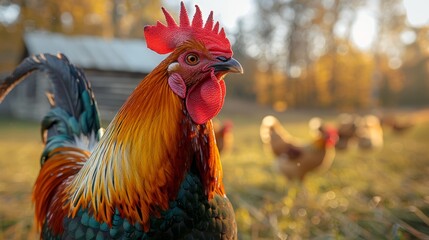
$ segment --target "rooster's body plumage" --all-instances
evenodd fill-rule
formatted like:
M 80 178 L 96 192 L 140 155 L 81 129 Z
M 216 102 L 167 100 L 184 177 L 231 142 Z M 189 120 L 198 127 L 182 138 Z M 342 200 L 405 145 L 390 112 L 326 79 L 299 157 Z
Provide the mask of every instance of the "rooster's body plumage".
M 189 36 L 172 49 L 172 53 L 137 86 L 105 131 L 101 130 L 95 99 L 89 84 L 81 70 L 71 64 L 64 55 L 42 54 L 25 60 L 0 87 L 0 101 L 24 75 L 38 69 L 47 71 L 53 83 L 53 94 L 49 95 L 52 108 L 43 120 L 42 129 L 45 147 L 42 157 L 42 166 L 34 187 L 33 199 L 35 203 L 36 221 L 43 239 L 236 239 L 237 232 L 233 208 L 225 194 L 222 178 L 222 169 L 211 120 L 222 107 L 225 91 L 223 79 L 227 72 L 241 72 L 241 67 L 231 56 L 229 45 L 224 48 L 209 42 L 218 37 L 225 44 L 223 29 L 219 34 L 216 27 L 211 31 L 212 12 L 206 25 L 211 39 L 207 40 Z M 148 46 L 156 51 L 165 53 L 162 43 L 152 44 L 158 30 L 164 34 L 164 29 L 159 24 L 145 30 Z M 201 14 L 197 6 L 197 12 L 191 25 L 182 31 L 204 31 L 198 22 Z M 180 27 L 174 30 L 181 33 L 186 11 L 182 2 Z M 171 16 L 163 9 L 168 24 L 167 28 L 174 28 Z M 197 67 L 204 63 L 202 70 Z M 211 50 L 214 45 L 217 51 Z

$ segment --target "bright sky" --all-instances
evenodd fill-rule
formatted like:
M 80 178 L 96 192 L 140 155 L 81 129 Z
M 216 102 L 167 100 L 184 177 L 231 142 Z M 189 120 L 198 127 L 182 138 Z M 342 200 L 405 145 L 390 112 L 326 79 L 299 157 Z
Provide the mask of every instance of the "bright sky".
M 368 11 L 363 10 L 359 10 L 357 15 L 356 22 L 353 24 L 351 33 L 352 39 L 359 48 L 364 49 L 369 49 L 373 43 L 374 37 L 376 33 L 376 23 L 374 17 L 370 15 Z
M 371 12 L 367 10 L 360 10 L 358 13 L 356 22 L 353 26 L 352 33 L 352 38 L 355 43 L 359 47 L 363 49 L 367 49 L 371 47 L 371 45 L 374 40 L 374 36 L 376 32 L 376 22 L 373 15 L 371 15 Z M 429 24 L 429 15 L 427 11 L 429 8 L 429 1 L 425 0 L 403 0 L 404 5 L 407 16 L 407 20 L 409 25 L 415 27 L 420 27 Z
M 4 5 L 6 6 L 0 5 L 0 24 L 8 25 L 13 23 L 18 17 L 20 12 L 20 7 L 16 4 L 12 4 L 8 5 Z
M 428 12 L 429 8 L 429 1 L 425 0 L 403 0 L 407 13 L 407 19 L 410 25 L 415 26 L 420 26 L 424 25 L 429 24 L 429 16 Z

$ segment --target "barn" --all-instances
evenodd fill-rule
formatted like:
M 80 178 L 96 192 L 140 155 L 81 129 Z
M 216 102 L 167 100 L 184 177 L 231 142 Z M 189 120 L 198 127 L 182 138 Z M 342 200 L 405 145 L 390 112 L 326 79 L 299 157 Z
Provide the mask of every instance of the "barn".
M 37 54 L 44 53 L 56 54 L 60 52 L 65 54 L 71 62 L 84 70 L 87 78 L 91 83 L 95 95 L 102 120 L 111 120 L 119 108 L 140 81 L 166 57 L 157 54 L 146 47 L 146 43 L 141 39 L 108 39 L 90 36 L 68 36 L 56 33 L 37 31 L 24 34 L 24 49 L 23 58 Z M 25 119 L 40 120 L 49 109 L 49 105 L 45 94 L 50 86 L 46 73 L 36 71 L 14 89 L 0 106 L 0 115 Z

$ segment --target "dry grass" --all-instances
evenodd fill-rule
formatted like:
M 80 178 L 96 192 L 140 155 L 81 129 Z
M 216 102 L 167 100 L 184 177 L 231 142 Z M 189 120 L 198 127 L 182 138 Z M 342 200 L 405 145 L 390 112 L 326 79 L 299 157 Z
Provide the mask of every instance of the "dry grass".
M 288 182 L 272 168 L 272 154 L 264 150 L 259 139 L 259 124 L 264 115 L 271 112 L 265 109 L 244 110 L 247 106 L 237 108 L 226 105 L 226 110 L 222 112 L 220 119 L 231 119 L 234 123 L 234 145 L 233 150 L 222 155 L 225 185 L 229 197 L 234 205 L 241 239 L 402 239 L 429 238 L 429 122 L 424 120 L 404 135 L 396 135 L 386 129 L 385 146 L 382 150 L 362 152 L 355 148 L 337 154 L 331 169 L 327 173 L 310 175 L 303 185 Z M 31 190 L 39 168 L 39 158 L 42 148 L 39 135 L 39 124 L 8 120 L 0 120 L 0 239 L 30 239 L 35 236 L 32 230 L 32 218 Z M 288 112 L 278 115 L 280 119 L 292 133 L 303 138 L 309 138 L 307 121 L 312 116 L 312 112 Z M 335 116 L 326 112 L 322 117 L 333 120 Z
M 264 114 L 255 114 L 247 116 L 230 116 L 235 124 L 235 144 L 233 152 L 223 155 L 223 162 L 228 194 L 234 205 L 241 239 L 429 239 L 429 124 L 427 111 L 413 112 L 413 116 L 419 118 L 418 124 L 408 132 L 400 135 L 395 134 L 389 129 L 385 129 L 385 145 L 383 149 L 371 151 L 363 151 L 353 148 L 338 153 L 330 170 L 323 174 L 314 174 L 308 177 L 303 185 L 286 181 L 273 167 L 273 155 L 264 149 L 258 138 L 258 126 Z M 287 112 L 277 115 L 291 133 L 302 138 L 310 138 L 306 121 L 313 115 L 301 112 L 295 113 Z M 318 113 L 325 119 L 332 120 L 336 116 L 331 113 Z
M 38 124 L 28 122 L 0 120 L 0 239 L 28 239 L 28 232 L 32 229 L 33 211 L 31 201 L 31 195 L 32 187 L 40 167 L 38 159 L 41 153 L 42 146 L 39 135 Z

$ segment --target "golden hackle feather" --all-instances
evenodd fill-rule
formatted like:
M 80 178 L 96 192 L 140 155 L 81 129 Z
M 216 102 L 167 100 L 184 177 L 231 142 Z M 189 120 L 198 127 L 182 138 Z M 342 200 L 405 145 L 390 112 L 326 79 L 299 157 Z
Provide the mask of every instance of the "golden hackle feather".
M 173 93 L 168 84 L 167 68 L 183 52 L 190 49 L 203 48 L 202 44 L 191 41 L 182 45 L 177 49 L 145 78 L 137 87 L 115 117 L 91 155 L 89 160 L 66 190 L 72 200 L 68 204 L 73 217 L 79 209 L 89 207 L 97 221 L 111 223 L 111 219 L 116 207 L 121 213 L 122 217 L 129 219 L 132 223 L 139 222 L 148 230 L 150 216 L 159 216 L 159 210 L 167 210 L 169 202 L 176 197 L 179 186 L 192 163 L 193 158 L 192 149 L 183 137 L 187 130 L 187 121 L 192 121 L 184 115 L 184 101 Z M 224 195 L 222 180 L 222 171 L 218 151 L 215 145 L 213 129 L 209 121 L 207 130 L 209 131 L 209 148 L 204 150 L 208 156 L 200 165 L 199 169 L 206 188 L 206 194 L 211 199 L 215 193 Z
M 85 207 L 90 203 L 98 218 L 105 222 L 111 222 L 111 217 L 116 206 L 127 216 L 145 223 L 149 221 L 149 217 L 153 210 L 145 211 L 141 213 L 132 211 L 136 209 L 152 209 L 151 202 L 156 202 L 166 209 L 168 202 L 168 195 L 164 185 L 167 177 L 173 177 L 171 161 L 169 154 L 173 155 L 174 148 L 177 144 L 177 124 L 167 127 L 164 122 L 179 122 L 179 112 L 175 108 L 180 109 L 180 102 L 168 88 L 167 81 L 162 82 L 163 78 L 153 79 L 146 78 L 131 96 L 112 122 L 91 157 L 88 165 L 83 168 L 76 178 L 75 183 L 69 188 L 72 195 L 72 208 L 75 214 L 79 207 Z M 158 94 L 147 94 L 152 91 L 158 91 Z M 158 111 L 165 108 L 169 109 L 163 112 Z M 165 174 L 160 171 L 164 168 Z M 143 98 L 145 102 L 138 101 Z M 160 125 L 166 126 L 162 129 Z M 146 92 L 141 89 L 148 89 Z

